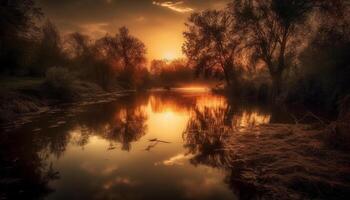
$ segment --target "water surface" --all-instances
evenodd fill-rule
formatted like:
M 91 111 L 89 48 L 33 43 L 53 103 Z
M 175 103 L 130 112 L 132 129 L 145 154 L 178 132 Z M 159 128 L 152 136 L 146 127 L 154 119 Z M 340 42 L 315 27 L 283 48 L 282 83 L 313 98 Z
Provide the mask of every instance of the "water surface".
M 233 132 L 253 128 L 257 125 L 290 120 L 285 113 L 274 110 L 266 106 L 248 105 L 243 102 L 236 102 L 219 95 L 214 95 L 205 90 L 196 88 L 171 91 L 155 91 L 141 94 L 125 96 L 111 102 L 81 105 L 73 105 L 58 109 L 34 119 L 19 129 L 7 130 L 0 141 L 1 157 L 1 195 L 8 198 L 81 199 L 239 199 L 243 193 L 250 193 L 249 188 L 241 187 L 230 180 L 231 170 L 227 169 L 225 158 L 221 155 L 220 146 L 225 137 Z

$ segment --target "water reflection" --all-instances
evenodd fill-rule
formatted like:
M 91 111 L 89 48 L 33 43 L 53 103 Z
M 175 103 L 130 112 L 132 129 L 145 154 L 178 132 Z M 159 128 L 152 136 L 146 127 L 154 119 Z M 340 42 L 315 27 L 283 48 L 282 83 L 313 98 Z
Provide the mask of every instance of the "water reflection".
M 121 150 L 130 151 L 131 147 L 131 142 L 137 141 L 146 134 L 146 130 L 147 126 L 145 124 L 147 117 L 144 111 L 140 108 L 136 109 L 135 108 L 131 109 L 123 109 L 116 113 L 115 118 L 112 124 L 108 127 L 106 127 L 107 131 L 104 131 L 103 137 L 110 141 L 113 141 L 114 143 L 118 143 L 122 144 Z M 110 145 L 113 146 L 113 144 Z
M 233 140 L 233 134 L 244 134 L 251 129 L 257 127 L 257 125 L 270 123 L 271 115 L 256 107 L 243 107 L 232 102 L 227 102 L 227 99 L 218 99 L 210 104 L 202 103 L 196 106 L 190 114 L 190 118 L 187 123 L 187 127 L 183 133 L 184 145 L 185 149 L 187 149 L 187 155 L 192 155 L 190 161 L 194 166 L 204 165 L 220 169 L 225 169 L 226 173 L 225 181 L 233 192 L 235 193 L 238 199 L 258 199 L 260 194 L 257 188 L 252 184 L 243 182 L 241 178 L 241 163 L 237 163 L 238 158 L 230 144 Z
M 210 199 L 215 198 L 219 199 L 246 198 L 246 194 L 251 194 L 250 187 L 242 183 L 237 184 L 237 176 L 232 164 L 236 155 L 226 149 L 230 146 L 228 138 L 233 134 L 241 134 L 259 124 L 269 123 L 273 118 L 273 114 L 268 109 L 234 102 L 223 97 L 212 95 L 202 89 L 195 92 L 186 90 L 168 92 L 154 92 L 123 97 L 113 102 L 90 105 L 69 107 L 47 114 L 20 128 L 7 133 L 3 133 L 0 142 L 0 198 L 35 199 L 43 197 L 50 199 L 74 198 L 79 199 L 89 198 L 102 199 Z

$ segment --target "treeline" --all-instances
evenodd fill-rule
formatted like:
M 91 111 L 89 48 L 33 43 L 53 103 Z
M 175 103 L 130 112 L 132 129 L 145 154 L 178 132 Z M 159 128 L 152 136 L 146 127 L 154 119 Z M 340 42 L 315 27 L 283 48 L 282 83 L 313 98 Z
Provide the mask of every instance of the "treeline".
M 271 99 L 275 101 L 333 107 L 350 92 L 349 45 L 350 38 L 349 11 L 349 3 L 345 0 L 235 0 L 222 10 L 208 10 L 192 14 L 186 23 L 187 29 L 184 33 L 183 51 L 188 59 L 169 62 L 155 59 L 148 69 L 146 58 L 146 48 L 142 41 L 130 34 L 127 28 L 123 27 L 114 35 L 107 35 L 101 38 L 93 39 L 87 35 L 76 33 L 62 36 L 54 24 L 48 21 L 41 25 L 44 15 L 32 0 L 24 1 L 1 1 L 0 8 L 0 76 L 22 76 L 45 77 L 49 87 L 63 91 L 72 84 L 72 80 L 80 80 L 92 82 L 107 90 L 119 87 L 127 89 L 145 89 L 153 86 L 170 87 L 193 81 L 193 74 L 209 78 L 215 78 L 225 82 L 231 93 L 261 100 Z
M 93 38 L 78 32 L 63 36 L 55 25 L 47 19 L 43 24 L 44 15 L 39 7 L 36 6 L 33 0 L 26 1 L 1 1 L 0 10 L 1 17 L 0 22 L 0 62 L 1 66 L 0 71 L 0 76 L 33 77 L 44 77 L 46 80 L 46 84 L 53 93 L 57 93 L 58 96 L 67 95 L 74 92 L 72 87 L 74 80 L 80 80 L 94 83 L 106 90 L 110 90 L 121 87 L 125 89 L 146 89 L 152 87 L 163 87 L 174 86 L 181 82 L 191 82 L 193 78 L 193 70 L 189 66 L 185 60 L 176 60 L 172 61 L 158 60 L 151 61 L 151 65 L 148 69 L 146 58 L 146 48 L 143 42 L 137 38 L 131 35 L 126 27 L 122 27 L 115 35 L 109 35 L 99 38 Z
M 149 73 L 146 67 L 146 48 L 142 41 L 131 35 L 126 27 L 121 27 L 116 35 L 107 35 L 101 38 L 93 39 L 88 36 L 78 32 L 62 36 L 56 26 L 48 20 L 43 25 L 39 25 L 43 20 L 44 15 L 32 0 L 25 1 L 1 1 L 0 10 L 1 15 L 0 24 L 0 74 L 3 76 L 20 76 L 45 77 L 51 86 L 58 87 L 71 84 L 71 80 L 77 79 L 96 83 L 104 89 L 113 89 L 117 85 L 127 89 L 140 89 L 148 85 Z
M 186 60 L 182 59 L 177 59 L 172 61 L 160 60 L 153 60 L 150 65 L 150 72 L 152 76 L 152 85 L 156 87 L 167 87 L 165 88 L 177 87 L 185 84 L 189 84 L 194 82 L 194 72 L 192 67 L 188 65 Z M 198 81 L 200 80 L 195 80 Z
M 222 10 L 208 10 L 192 14 L 186 23 L 187 29 L 184 33 L 185 40 L 183 51 L 186 55 L 198 74 L 217 78 L 224 81 L 232 93 L 240 95 L 261 99 L 269 98 L 275 101 L 297 103 L 320 106 L 333 106 L 350 92 L 350 68 L 349 64 L 350 50 L 349 2 L 345 0 L 235 0 Z
M 113 87 L 116 81 L 126 88 L 136 88 L 144 85 L 145 77 L 147 76 L 146 63 L 146 49 L 144 44 L 138 39 L 130 34 L 127 28 L 124 27 L 120 28 L 118 33 L 114 36 L 107 35 L 101 38 L 93 40 L 89 36 L 78 33 L 73 33 L 63 38 L 55 25 L 48 21 L 39 28 L 33 21 L 33 13 L 25 7 L 30 7 L 34 4 L 25 5 L 28 1 L 14 1 L 17 2 L 23 2 L 16 5 L 3 6 L 3 9 L 11 14 L 12 10 L 21 13 L 23 18 L 27 18 L 25 22 L 19 21 L 25 19 L 17 19 L 13 16 L 9 15 L 6 21 L 15 20 L 12 24 L 1 24 L 2 29 L 1 42 L 1 74 L 17 75 L 44 76 L 50 67 L 63 68 L 70 71 L 66 73 L 73 74 L 82 79 L 94 82 L 106 89 Z M 15 23 L 23 23 L 26 25 L 16 30 L 12 30 L 19 25 Z M 50 70 L 53 71 L 59 71 L 62 73 L 61 69 Z M 33 8 L 33 12 L 37 10 Z M 22 11 L 22 6 L 25 6 Z

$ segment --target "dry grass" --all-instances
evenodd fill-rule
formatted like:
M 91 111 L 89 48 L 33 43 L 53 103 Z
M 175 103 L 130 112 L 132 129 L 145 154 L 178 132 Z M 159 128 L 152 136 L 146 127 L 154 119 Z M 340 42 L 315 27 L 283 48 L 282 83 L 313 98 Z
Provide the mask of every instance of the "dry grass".
M 347 199 L 350 195 L 350 155 L 345 152 L 335 150 L 326 145 L 323 141 L 324 136 L 324 132 L 320 130 L 311 130 L 309 126 L 305 125 L 283 125 L 275 124 L 261 126 L 245 132 L 234 133 L 226 144 L 225 150 L 227 155 L 234 155 L 229 167 L 233 169 L 232 180 L 238 180 L 241 182 L 249 183 L 264 192 L 265 199 Z
M 25 89 L 36 88 L 40 86 L 44 81 L 45 80 L 41 78 L 25 77 L 1 77 L 0 80 L 0 86 L 1 90 L 20 90 Z

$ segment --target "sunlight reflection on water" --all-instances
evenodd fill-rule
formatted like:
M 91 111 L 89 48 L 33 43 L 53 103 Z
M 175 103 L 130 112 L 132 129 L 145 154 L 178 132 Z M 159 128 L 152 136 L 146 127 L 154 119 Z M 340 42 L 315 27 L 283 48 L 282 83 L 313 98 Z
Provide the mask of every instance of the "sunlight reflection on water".
M 218 166 L 214 159 L 207 163 L 205 156 L 215 156 L 204 152 L 209 152 L 225 138 L 224 134 L 231 134 L 243 127 L 250 127 L 271 122 L 270 112 L 255 106 L 232 104 L 226 97 L 210 94 L 206 88 L 192 87 L 178 89 L 171 91 L 150 92 L 146 94 L 123 97 L 114 102 L 85 106 L 79 109 L 69 108 L 63 113 L 51 116 L 45 116 L 36 123 L 30 124 L 17 133 L 40 128 L 41 132 L 22 142 L 31 142 L 37 144 L 38 149 L 26 149 L 42 155 L 37 164 L 39 169 L 45 169 L 51 167 L 59 173 L 59 178 L 47 182 L 47 186 L 55 190 L 46 195 L 46 199 L 95 199 L 117 198 L 126 199 L 199 199 L 235 199 L 235 193 L 231 190 L 233 186 L 225 181 L 228 174 L 224 168 L 213 167 Z M 56 128 L 49 128 L 48 119 L 53 120 L 64 119 L 68 122 Z M 203 156 L 198 161 L 197 153 Z M 24 156 L 23 161 L 32 160 Z M 75 115 L 68 119 L 68 115 Z

